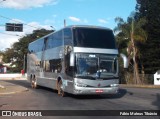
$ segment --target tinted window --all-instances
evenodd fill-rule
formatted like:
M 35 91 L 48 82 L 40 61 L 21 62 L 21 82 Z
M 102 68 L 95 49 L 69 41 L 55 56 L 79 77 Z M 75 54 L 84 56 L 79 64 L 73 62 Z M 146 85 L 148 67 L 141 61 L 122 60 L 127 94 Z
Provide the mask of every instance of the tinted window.
M 74 46 L 81 47 L 97 48 L 101 48 L 114 49 L 116 48 L 114 36 L 112 31 L 110 30 L 99 29 L 93 28 L 75 28 L 74 31 Z
M 37 40 L 32 43 L 30 43 L 28 48 L 30 49 L 28 49 L 30 53 L 33 53 L 42 51 L 43 47 L 44 41 L 43 39 L 38 39 L 40 40 Z
M 72 34 L 71 29 L 67 28 L 65 29 L 64 30 L 64 45 L 68 45 L 72 46 L 72 41 L 73 43 L 72 38 Z
M 47 44 L 47 48 L 45 49 L 48 49 L 58 47 L 62 45 L 62 39 L 63 41 L 62 36 L 62 30 L 57 32 L 56 32 L 53 34 L 49 36 Z
M 65 66 L 65 73 L 69 76 L 73 76 L 73 67 L 70 67 L 70 53 L 72 50 L 73 41 L 72 40 L 72 32 L 70 28 L 65 28 L 64 31 L 64 52 Z

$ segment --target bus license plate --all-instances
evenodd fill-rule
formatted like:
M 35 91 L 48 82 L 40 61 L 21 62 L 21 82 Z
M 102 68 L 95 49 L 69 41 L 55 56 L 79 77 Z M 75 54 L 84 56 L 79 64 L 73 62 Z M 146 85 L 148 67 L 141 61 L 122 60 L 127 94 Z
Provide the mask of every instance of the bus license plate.
M 94 91 L 97 93 L 103 93 L 103 90 L 102 89 L 98 89 Z

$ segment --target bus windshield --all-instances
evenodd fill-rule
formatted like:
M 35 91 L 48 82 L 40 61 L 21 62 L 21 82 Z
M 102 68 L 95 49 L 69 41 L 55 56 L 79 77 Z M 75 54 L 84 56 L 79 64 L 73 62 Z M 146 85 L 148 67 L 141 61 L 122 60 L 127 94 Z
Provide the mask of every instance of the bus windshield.
M 110 30 L 105 29 L 87 28 L 76 28 L 73 30 L 74 36 L 74 46 L 81 47 L 96 48 L 114 49 L 116 49 L 116 46 L 114 36 L 112 31 Z
M 76 61 L 76 67 L 77 71 L 76 73 L 76 77 L 83 78 L 91 79 L 102 78 L 107 78 L 112 76 L 116 74 L 117 72 L 117 63 L 116 56 L 111 56 L 96 54 L 92 55 L 88 54 L 83 54 L 82 56 L 82 52 L 81 54 L 77 54 Z

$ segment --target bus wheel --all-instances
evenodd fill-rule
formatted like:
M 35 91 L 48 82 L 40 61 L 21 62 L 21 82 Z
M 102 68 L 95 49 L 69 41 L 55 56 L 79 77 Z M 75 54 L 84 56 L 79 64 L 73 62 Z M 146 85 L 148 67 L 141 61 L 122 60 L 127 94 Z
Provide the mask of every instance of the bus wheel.
M 34 76 L 31 81 L 31 87 L 35 89 L 38 87 L 37 84 L 37 79 L 34 77 L 36 76 Z
M 65 96 L 65 92 L 63 90 L 63 86 L 62 81 L 61 79 L 58 83 L 58 88 L 57 86 L 58 90 L 58 95 L 61 95 L 63 98 Z

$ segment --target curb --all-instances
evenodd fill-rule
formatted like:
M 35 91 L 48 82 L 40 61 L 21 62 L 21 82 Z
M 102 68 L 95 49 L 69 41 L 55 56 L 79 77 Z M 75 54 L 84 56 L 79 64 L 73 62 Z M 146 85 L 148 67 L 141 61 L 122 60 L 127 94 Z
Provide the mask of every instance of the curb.
M 5 78 L 7 77 L 4 78 L 0 77 L 0 80 L 27 80 L 27 78 L 23 77 L 15 77 L 13 78 L 9 77 Z
M 120 87 L 133 88 L 146 88 L 155 89 L 160 88 L 160 85 L 139 85 L 125 84 L 120 84 Z
M 13 92 L 7 91 L 9 92 L 0 93 L 0 95 L 4 95 L 15 94 L 28 91 L 30 90 L 27 88 L 26 89 L 19 91 L 11 91 Z M 5 87 L 5 89 L 6 89 L 6 88 Z
M 5 82 L 9 80 L 9 79 L 5 80 L 0 80 L 0 95 L 5 95 L 14 94 L 27 91 L 30 90 L 28 88 L 15 84 L 9 82 Z M 23 78 L 22 80 L 24 80 Z

